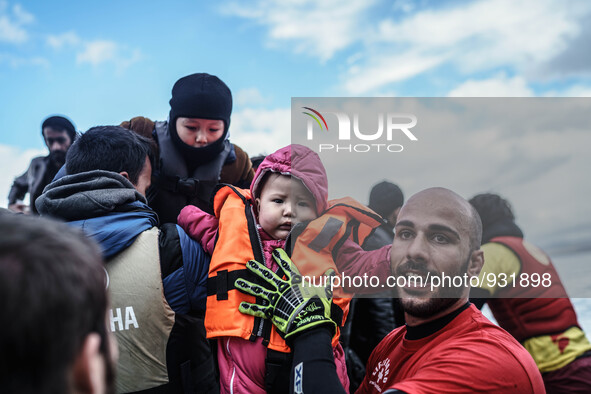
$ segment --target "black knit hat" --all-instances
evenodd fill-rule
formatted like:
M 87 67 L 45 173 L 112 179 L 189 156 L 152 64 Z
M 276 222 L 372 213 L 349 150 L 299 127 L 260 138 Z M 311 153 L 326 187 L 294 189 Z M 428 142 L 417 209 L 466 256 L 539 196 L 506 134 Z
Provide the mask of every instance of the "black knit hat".
M 51 116 L 45 119 L 42 124 L 41 131 L 44 137 L 43 131 L 46 127 L 50 127 L 56 130 L 65 130 L 68 134 L 72 143 L 76 138 L 76 131 L 75 127 L 71 121 L 65 117 L 55 115 L 57 116 Z
M 217 77 L 206 73 L 196 73 L 184 77 L 178 80 L 174 85 L 172 89 L 172 97 L 169 102 L 171 107 L 169 121 L 173 126 L 178 117 L 213 119 L 219 119 L 224 121 L 225 131 L 227 132 L 229 126 L 232 107 L 232 95 L 230 90 L 226 84 Z
M 402 206 L 404 202 L 404 196 L 402 191 L 397 185 L 387 181 L 382 181 L 374 186 L 371 190 L 369 200 L 369 207 L 381 216 L 386 217 L 390 215 L 395 209 Z

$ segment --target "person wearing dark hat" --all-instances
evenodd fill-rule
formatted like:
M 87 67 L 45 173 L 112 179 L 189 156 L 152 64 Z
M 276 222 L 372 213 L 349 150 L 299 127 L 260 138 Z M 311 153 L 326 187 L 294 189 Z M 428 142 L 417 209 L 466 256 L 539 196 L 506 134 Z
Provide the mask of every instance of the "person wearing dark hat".
M 121 123 L 123 127 L 130 129 L 141 135 L 153 138 L 158 146 L 158 161 L 154 170 L 153 186 L 148 192 L 148 204 L 157 212 L 162 223 L 171 222 L 176 223 L 179 212 L 186 205 L 195 205 L 206 211 L 211 212 L 210 195 L 218 183 L 227 183 L 243 188 L 248 188 L 254 176 L 252 165 L 247 153 L 229 141 L 229 130 L 232 107 L 232 94 L 227 85 L 216 76 L 205 73 L 197 73 L 180 78 L 173 87 L 168 121 L 153 121 L 144 117 L 136 117 Z
M 43 121 L 41 129 L 45 143 L 49 150 L 49 156 L 35 157 L 31 162 L 26 172 L 15 179 L 9 193 L 8 200 L 8 208 L 12 211 L 22 213 L 30 213 L 37 214 L 34 202 L 38 196 L 42 193 L 45 186 L 51 182 L 59 170 L 64 164 L 67 151 L 76 138 L 77 133 L 75 127 L 71 121 L 65 117 L 61 116 L 50 116 Z M 28 191 L 30 197 L 28 206 L 20 201 L 24 198 Z
M 368 206 L 383 218 L 383 224 L 367 242 L 369 243 L 363 246 L 370 248 L 378 248 L 386 244 L 391 244 L 394 236 L 394 227 L 398 213 L 404 202 L 404 196 L 399 186 L 393 183 L 387 181 L 383 181 L 373 186 L 370 193 Z

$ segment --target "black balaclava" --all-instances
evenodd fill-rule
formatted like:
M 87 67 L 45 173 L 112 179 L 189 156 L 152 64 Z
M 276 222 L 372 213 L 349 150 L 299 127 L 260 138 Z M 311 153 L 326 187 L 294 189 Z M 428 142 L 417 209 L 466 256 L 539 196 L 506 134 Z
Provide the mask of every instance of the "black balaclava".
M 176 82 L 172 89 L 172 97 L 169 103 L 171 107 L 168 126 L 173 143 L 191 170 L 202 164 L 210 161 L 218 155 L 224 148 L 224 144 L 227 139 L 232 108 L 232 97 L 231 92 L 227 85 L 217 77 L 206 73 L 197 73 L 183 77 Z M 211 144 L 204 147 L 193 147 L 183 142 L 178 135 L 176 128 L 176 120 L 180 117 L 211 119 L 224 121 L 224 132 L 221 138 Z

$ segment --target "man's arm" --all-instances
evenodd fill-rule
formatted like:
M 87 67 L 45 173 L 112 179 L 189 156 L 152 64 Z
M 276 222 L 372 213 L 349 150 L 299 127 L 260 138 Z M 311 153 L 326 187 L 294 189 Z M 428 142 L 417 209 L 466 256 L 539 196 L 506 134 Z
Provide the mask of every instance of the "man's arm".
M 300 273 L 283 250 L 277 248 L 272 255 L 282 269 L 284 277 L 280 277 L 260 263 L 253 261 L 247 262 L 247 268 L 267 283 L 270 287 L 263 287 L 240 278 L 235 281 L 236 288 L 245 293 L 257 296 L 261 303 L 241 303 L 239 309 L 243 313 L 271 320 L 287 343 L 294 351 L 294 359 L 290 381 L 290 393 L 345 393 L 336 371 L 331 340 L 337 326 L 330 318 L 332 292 L 329 284 L 325 287 L 317 287 L 303 281 Z M 329 276 L 334 274 L 334 270 L 330 269 L 324 274 Z
M 212 255 L 214 249 L 219 227 L 219 221 L 215 216 L 208 213 L 193 205 L 188 205 L 182 209 L 177 218 L 178 225 L 193 239 L 200 243 L 206 253 Z
M 14 212 L 24 213 L 25 209 L 27 205 L 23 203 L 17 203 L 18 200 L 22 200 L 25 196 L 28 191 L 28 174 L 30 167 L 25 173 L 15 178 L 10 190 L 8 197 L 8 209 Z
M 290 381 L 290 393 L 346 393 L 341 383 L 337 374 L 331 342 L 332 336 L 331 332 L 326 328 L 321 326 L 307 331 L 295 338 L 293 342 L 293 366 Z
M 348 238 L 338 251 L 335 262 L 340 274 L 350 277 L 374 277 L 379 278 L 379 283 L 378 287 L 360 287 L 344 288 L 350 292 L 360 294 L 374 294 L 385 289 L 381 286 L 386 284 L 387 277 L 391 275 L 390 258 L 390 251 L 393 245 L 387 245 L 381 248 L 370 251 L 363 250 L 360 246 Z
M 160 244 L 159 244 L 164 293 L 168 303 L 175 312 L 187 314 L 191 311 L 205 311 L 207 292 L 207 281 L 210 258 L 198 243 L 192 239 L 177 225 L 170 223 L 161 226 Z

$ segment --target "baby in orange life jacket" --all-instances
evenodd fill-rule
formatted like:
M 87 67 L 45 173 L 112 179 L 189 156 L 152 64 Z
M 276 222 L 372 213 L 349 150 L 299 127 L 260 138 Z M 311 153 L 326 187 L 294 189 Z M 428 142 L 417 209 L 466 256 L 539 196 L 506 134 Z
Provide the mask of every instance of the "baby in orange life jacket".
M 348 202 L 353 201 L 345 199 L 336 204 L 328 204 L 328 183 L 325 170 L 317 154 L 303 146 L 294 144 L 283 148 L 266 157 L 259 167 L 249 191 L 227 186 L 220 188 L 214 198 L 214 217 L 193 206 L 184 207 L 178 218 L 178 223 L 190 236 L 199 241 L 205 250 L 212 255 L 209 273 L 207 305 L 205 322 L 208 338 L 217 338 L 217 349 L 220 374 L 220 385 L 222 393 L 264 393 L 268 390 L 283 391 L 289 382 L 289 374 L 280 383 L 265 375 L 268 371 L 265 360 L 268 348 L 274 354 L 291 352 L 289 348 L 282 340 L 269 322 L 240 313 L 238 309 L 239 302 L 255 300 L 234 288 L 234 281 L 246 271 L 246 261 L 253 259 L 265 262 L 266 266 L 275 271 L 279 268 L 270 253 L 277 248 L 283 247 L 292 227 L 299 223 L 309 223 L 295 242 L 293 259 L 302 274 L 312 276 L 323 273 L 331 265 L 337 272 L 352 276 L 365 274 L 384 277 L 390 274 L 390 246 L 370 252 L 364 251 L 347 236 L 352 232 L 346 218 L 349 211 L 359 216 L 362 209 L 349 209 Z M 337 372 L 347 392 L 349 386 L 343 350 L 336 335 L 333 344 Z M 342 225 L 328 235 L 325 230 L 327 221 L 334 223 L 340 220 Z M 343 325 L 348 309 L 348 300 L 339 305 Z M 310 253 L 321 253 L 312 258 L 315 264 L 304 264 L 303 260 L 309 260 Z M 332 252 L 339 245 L 334 262 Z M 376 214 L 366 209 L 368 217 Z M 356 223 L 364 219 L 355 216 Z

